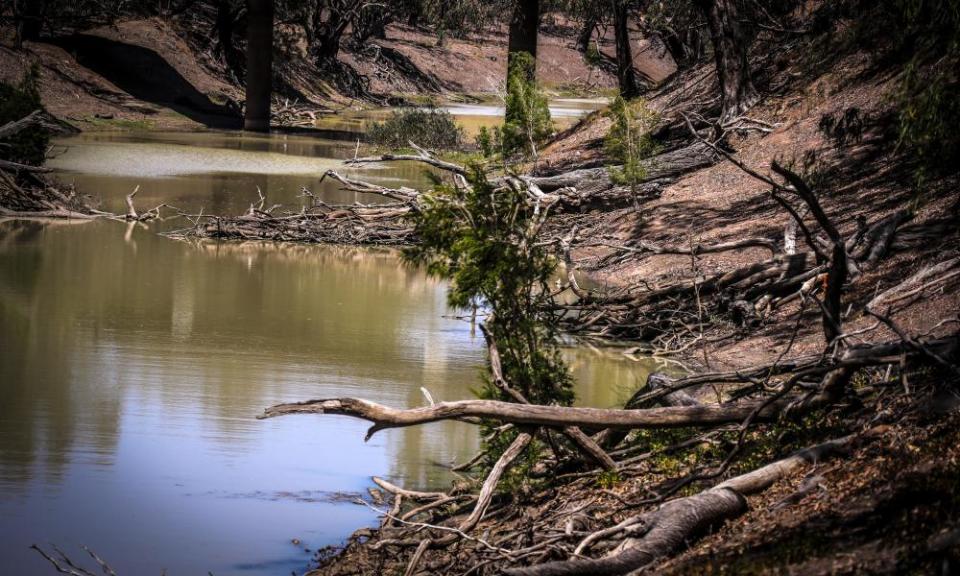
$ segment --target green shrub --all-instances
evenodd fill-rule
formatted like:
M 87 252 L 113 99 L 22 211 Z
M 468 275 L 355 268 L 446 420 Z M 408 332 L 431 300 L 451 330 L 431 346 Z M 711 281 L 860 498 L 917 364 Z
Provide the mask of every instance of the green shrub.
M 941 175 L 957 171 L 960 160 L 960 138 L 955 127 L 960 126 L 960 76 L 957 71 L 960 61 L 960 0 L 895 0 L 886 7 L 892 19 L 899 24 L 895 41 L 903 52 L 911 53 L 911 58 L 906 66 L 895 101 L 899 114 L 899 144 L 918 161 L 917 179 L 920 183 L 929 175 Z
M 501 130 L 501 147 L 504 158 L 518 153 L 528 158 L 536 158 L 538 154 L 538 147 L 552 135 L 554 129 L 550 113 L 548 99 L 535 83 L 535 61 L 530 54 L 522 52 L 512 56 L 508 76 L 507 85 L 506 106 L 504 124 Z
M 468 177 L 469 187 L 440 186 L 424 200 L 414 217 L 415 233 L 421 242 L 404 252 L 407 260 L 426 266 L 429 274 L 451 281 L 447 299 L 452 307 L 464 309 L 478 303 L 493 312 L 484 324 L 498 344 L 505 379 L 531 402 L 539 404 L 561 403 L 568 404 L 573 401 L 572 379 L 561 356 L 557 320 L 549 311 L 550 285 L 557 263 L 548 246 L 536 241 L 537 218 L 526 191 L 504 186 L 496 190 L 476 165 Z M 491 385 L 482 394 L 499 398 L 500 392 Z
M 916 174 L 918 185 L 928 177 L 948 174 L 960 168 L 960 136 L 954 127 L 960 125 L 960 31 L 960 0 L 891 0 L 883 2 L 873 2 L 866 0 L 846 0 L 840 3 L 836 16 L 848 19 L 852 24 L 844 35 L 852 46 L 873 53 L 879 68 L 904 67 L 891 102 L 896 110 L 898 143 L 902 150 L 916 161 Z
M 491 130 L 484 126 L 480 128 L 475 140 L 476 145 L 483 157 L 490 158 L 495 155 L 497 146 L 497 141 L 500 137 L 498 128 Z
M 473 165 L 467 178 L 469 187 L 440 186 L 423 200 L 413 218 L 419 243 L 404 252 L 407 261 L 426 266 L 430 274 L 450 281 L 448 300 L 451 307 L 462 309 L 478 304 L 490 311 L 483 325 L 497 343 L 504 380 L 532 403 L 570 405 L 574 400 L 573 382 L 560 351 L 558 318 L 550 313 L 551 283 L 557 263 L 548 246 L 537 241 L 543 213 L 536 214 L 526 191 L 509 186 L 496 188 L 487 179 L 480 167 Z M 535 441 L 515 464 L 505 483 L 514 487 L 529 484 L 522 473 L 536 461 L 541 446 Z M 486 441 L 487 457 L 485 465 L 490 466 L 516 437 L 519 429 L 513 428 Z M 512 401 L 487 377 L 477 396 Z
M 917 162 L 917 180 L 919 185 L 929 176 L 945 175 L 957 171 L 960 166 L 960 135 L 956 132 L 960 122 L 960 89 L 954 71 L 920 71 L 915 65 L 907 70 L 897 95 L 899 143 Z
M 584 53 L 584 61 L 588 66 L 599 67 L 603 64 L 603 57 L 595 43 L 589 43 L 585 52 Z
M 647 172 L 643 161 L 656 153 L 658 147 L 650 132 L 659 123 L 659 115 L 648 107 L 646 101 L 642 99 L 628 101 L 617 95 L 606 114 L 614 122 L 604 142 L 606 155 L 612 160 L 623 165 L 620 169 L 610 169 L 611 178 L 616 184 L 633 186 L 640 183 L 646 178 Z
M 23 118 L 35 110 L 43 108 L 39 90 L 39 69 L 34 65 L 16 86 L 0 82 L 0 125 Z M 0 156 L 10 161 L 33 165 L 43 165 L 49 143 L 49 133 L 45 130 L 34 127 L 22 131 L 6 140 L 0 148 Z
M 457 124 L 452 115 L 445 110 L 433 108 L 422 109 L 416 108 L 393 112 L 389 118 L 383 122 L 376 123 L 367 131 L 371 140 L 376 145 L 394 149 L 408 147 L 410 142 L 427 148 L 439 150 L 454 150 L 462 147 L 464 138 L 463 128 Z

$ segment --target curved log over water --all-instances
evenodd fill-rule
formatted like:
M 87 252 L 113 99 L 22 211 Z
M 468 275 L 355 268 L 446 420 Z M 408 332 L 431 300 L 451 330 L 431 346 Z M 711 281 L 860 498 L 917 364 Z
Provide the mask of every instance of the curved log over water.
M 693 426 L 709 426 L 743 421 L 757 409 L 760 403 L 754 402 L 731 405 L 709 405 L 653 408 L 642 410 L 608 409 L 520 404 L 490 400 L 465 400 L 439 403 L 429 406 L 407 409 L 398 409 L 358 398 L 336 398 L 275 405 L 266 409 L 260 419 L 292 414 L 339 414 L 363 419 L 373 423 L 366 436 L 367 440 L 379 430 L 410 426 L 445 420 L 478 417 L 516 424 L 556 427 L 578 426 L 592 428 L 671 428 Z M 758 415 L 760 419 L 773 417 L 790 403 L 789 398 L 766 406 Z

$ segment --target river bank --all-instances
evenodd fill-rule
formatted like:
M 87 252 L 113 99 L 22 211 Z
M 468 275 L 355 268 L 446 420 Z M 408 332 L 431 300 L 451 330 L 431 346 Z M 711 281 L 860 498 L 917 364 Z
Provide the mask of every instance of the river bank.
M 611 181 L 604 171 L 603 141 L 611 122 L 594 115 L 545 149 L 530 180 L 555 202 L 546 237 L 570 245 L 570 263 L 592 279 L 568 328 L 582 336 L 638 339 L 646 351 L 676 358 L 703 376 L 687 379 L 695 400 L 720 412 L 768 387 L 776 399 L 800 384 L 806 398 L 830 385 L 793 364 L 800 358 L 833 358 L 828 313 L 831 273 L 817 254 L 834 228 L 850 258 L 834 312 L 848 338 L 864 353 L 909 334 L 952 342 L 946 361 L 904 359 L 899 368 L 861 368 L 841 399 L 764 425 L 732 418 L 728 427 L 697 425 L 691 409 L 690 430 L 636 430 L 614 452 L 618 473 L 550 460 L 543 475 L 509 479 L 478 522 L 476 501 L 457 484 L 446 496 L 395 491 L 379 507 L 381 530 L 358 530 L 342 549 L 323 551 L 316 574 L 404 573 L 517 574 L 627 573 L 639 566 L 676 573 L 806 573 L 937 571 L 956 566 L 956 534 L 960 513 L 948 487 L 959 478 L 954 449 L 945 449 L 956 439 L 956 333 L 958 245 L 956 174 L 928 182 L 918 191 L 911 158 L 905 157 L 891 128 L 898 75 L 876 73 L 874 55 L 864 51 L 835 49 L 826 66 L 811 71 L 802 53 L 823 38 L 779 46 L 774 34 L 756 48 L 764 52 L 765 100 L 726 129 L 726 150 L 709 147 L 710 129 L 701 119 L 717 112 L 711 64 L 692 69 L 647 96 L 649 105 L 662 115 L 660 155 L 652 157 L 637 208 L 632 191 Z M 686 548 L 689 526 L 678 520 L 670 541 L 657 529 L 659 505 L 685 498 L 699 512 L 714 485 L 810 446 L 839 438 L 847 448 L 832 459 L 816 457 L 763 485 L 764 491 L 743 493 L 748 511 L 730 513 L 716 534 Z M 272 409 L 267 415 L 301 412 L 347 414 L 385 427 L 424 416 L 408 411 L 393 413 L 346 399 Z M 442 410 L 471 410 L 514 425 L 544 424 L 542 417 L 494 405 L 463 405 Z M 817 236 L 803 238 L 794 217 L 770 192 L 813 189 L 799 202 Z M 857 137 L 845 140 L 829 128 L 845 118 L 858 119 Z M 914 488 L 921 479 L 937 504 L 929 506 Z M 893 347 L 886 362 L 899 362 L 904 349 Z M 467 482 L 478 489 L 486 469 Z M 784 363 L 792 376 L 774 376 Z M 659 413 L 649 403 L 637 412 Z M 692 135 L 687 122 L 703 130 Z
M 693 398 L 678 399 L 635 383 L 633 410 L 590 415 L 632 419 L 632 434 L 598 434 L 616 469 L 597 468 L 563 445 L 524 473 L 494 478 L 485 509 L 476 504 L 486 470 L 466 472 L 447 490 L 413 478 L 398 488 L 386 486 L 368 503 L 382 518 L 381 530 L 361 529 L 340 549 L 325 549 L 317 556 L 319 574 L 398 573 L 571 573 L 600 567 L 567 561 L 606 562 L 621 552 L 676 573 L 731 571 L 830 573 L 838 568 L 882 572 L 929 571 L 954 560 L 959 511 L 949 487 L 956 484 L 956 400 L 948 385 L 955 381 L 958 244 L 956 174 L 928 181 L 918 191 L 913 167 L 891 129 L 897 75 L 876 74 L 872 53 L 830 46 L 814 69 L 804 57 L 823 37 L 787 42 L 769 32 L 756 46 L 765 99 L 729 126 L 707 125 L 718 109 L 712 64 L 697 65 L 646 96 L 662 119 L 656 131 L 660 152 L 649 161 L 647 180 L 635 189 L 616 184 L 607 172 L 602 142 L 610 120 L 593 114 L 546 148 L 530 180 L 552 205 L 544 236 L 568 265 L 590 276 L 582 288 L 566 277 L 575 298 L 566 308 L 569 333 L 591 339 L 623 338 L 637 344 L 626 356 L 655 355 L 685 365 L 698 375 L 680 381 Z M 413 389 L 405 398 L 370 398 L 362 388 L 345 391 L 295 389 L 304 396 L 284 400 L 327 399 L 307 406 L 286 404 L 267 415 L 312 411 L 359 416 L 386 427 L 447 408 Z M 570 414 L 554 408 L 532 415 L 523 407 L 471 403 L 455 407 L 532 430 L 548 446 L 563 426 L 607 427 L 587 420 L 549 420 Z M 270 200 L 253 199 L 252 207 L 230 205 L 214 214 L 220 236 L 269 240 Z M 732 506 L 706 515 L 719 530 L 704 541 L 683 521 L 666 541 L 656 511 L 664 500 L 697 510 L 720 491 Z M 745 489 L 743 475 L 825 442 L 836 450 L 817 449 Z M 369 181 L 396 164 L 388 158 L 351 167 L 355 179 Z M 847 140 L 828 127 L 859 117 L 858 137 Z M 253 226 L 230 235 L 218 224 L 242 221 Z M 469 393 L 459 388 L 439 402 L 465 400 Z M 832 540 L 799 537 L 802 532 L 829 533 Z M 709 138 L 719 130 L 726 132 L 722 148 Z M 329 420 L 304 416 L 270 422 Z M 936 508 L 921 500 L 921 493 L 934 494 Z M 372 409 L 344 393 L 378 403 Z M 786 195 L 791 213 L 770 190 Z M 401 186 L 384 178 L 382 187 Z M 416 202 L 413 191 L 402 202 Z
M 0 42 L 0 81 L 17 82 L 32 65 L 39 65 L 44 106 L 49 112 L 83 130 L 195 130 L 205 128 L 238 128 L 243 91 L 223 65 L 210 55 L 205 29 L 213 23 L 177 17 L 125 21 L 63 37 L 30 43 L 18 52 Z M 328 129 L 338 116 L 374 107 L 400 103 L 455 102 L 496 104 L 506 73 L 506 36 L 502 30 L 491 30 L 465 38 L 449 38 L 441 50 L 435 46 L 436 38 L 421 30 L 392 23 L 383 39 L 373 39 L 366 47 L 343 46 L 340 63 L 367 80 L 367 97 L 346 94 L 324 80 L 325 75 L 301 52 L 284 53 L 284 67 L 278 71 L 274 111 L 274 126 Z M 615 77 L 608 68 L 588 66 L 571 41 L 572 29 L 560 28 L 543 29 L 540 40 L 544 54 L 538 76 L 555 97 L 586 98 L 609 95 L 616 85 Z M 658 81 L 670 73 L 672 64 L 650 45 L 640 42 L 637 57 L 644 74 Z M 613 52 L 612 39 L 603 36 L 598 44 L 607 55 Z M 12 31 L 2 28 L 0 38 L 9 40 Z M 405 60 L 399 68 L 386 54 Z
M 28 545 L 52 542 L 75 557 L 87 544 L 122 574 L 240 572 L 259 575 L 306 570 L 314 550 L 340 542 L 358 527 L 376 525 L 375 513 L 352 502 L 367 495 L 373 475 L 401 484 L 440 489 L 450 485 L 450 463 L 466 461 L 479 446 L 473 426 L 456 424 L 392 433 L 365 444 L 361 427 L 349 421 L 269 423 L 254 420 L 265 405 L 317 393 L 336 395 L 363 392 L 385 403 L 411 407 L 423 401 L 422 386 L 438 399 L 462 397 L 479 382 L 483 360 L 482 337 L 466 322 L 452 318 L 445 305 L 445 285 L 402 263 L 396 250 L 267 242 L 176 242 L 158 234 L 190 224 L 165 208 L 161 218 L 142 221 L 0 219 L 0 385 L 7 400 L 0 407 L 0 528 L 4 565 L 24 576 L 45 576 L 51 569 Z M 332 204 L 368 200 L 332 186 L 317 186 L 318 175 L 354 154 L 354 144 L 293 135 L 247 135 L 231 132 L 91 132 L 54 140 L 53 175 L 104 210 L 124 215 L 127 195 L 139 185 L 136 204 L 141 211 L 166 202 L 188 212 L 243 213 L 257 198 L 257 186 L 276 203 L 300 204 L 303 185 Z M 620 405 L 650 368 L 613 350 L 573 346 L 567 352 L 582 404 L 606 407 Z M 397 165 L 377 172 L 384 182 L 426 183 L 418 167 Z M 88 521 L 101 515 L 90 504 L 128 512 L 89 529 Z

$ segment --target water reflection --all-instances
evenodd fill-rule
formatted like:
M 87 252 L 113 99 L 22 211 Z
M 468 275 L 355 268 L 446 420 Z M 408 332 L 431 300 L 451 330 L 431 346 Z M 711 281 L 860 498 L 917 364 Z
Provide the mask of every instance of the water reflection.
M 449 112 L 464 129 L 468 138 L 473 138 L 483 126 L 489 128 L 502 124 L 505 108 L 502 102 L 498 100 L 492 103 L 439 103 L 438 107 Z M 388 117 L 396 109 L 372 109 L 322 117 L 317 122 L 317 127 L 344 135 L 353 133 L 360 134 L 374 122 L 381 121 Z M 604 108 L 610 101 L 605 98 L 555 98 L 550 101 L 550 112 L 556 128 L 561 130 L 570 127 L 581 117 L 591 112 Z
M 465 424 L 448 423 L 382 432 L 364 444 L 365 423 L 337 417 L 293 417 L 259 422 L 252 417 L 272 402 L 353 395 L 397 406 L 423 405 L 422 385 L 438 400 L 469 398 L 483 362 L 483 347 L 467 323 L 446 317 L 444 286 L 401 264 L 396 251 L 295 245 L 173 242 L 156 234 L 158 228 L 101 221 L 81 224 L 0 221 L 0 557 L 4 571 L 26 576 L 50 573 L 43 561 L 26 548 L 32 543 L 54 542 L 72 550 L 85 543 L 109 559 L 119 573 L 142 574 L 277 573 L 303 569 L 308 555 L 289 543 L 294 536 L 311 548 L 338 541 L 373 518 L 369 510 L 343 501 L 366 490 L 371 475 L 386 475 L 413 487 L 444 486 L 450 479 L 442 464 L 468 459 L 478 448 L 477 432 Z M 149 179 L 98 172 L 95 153 L 69 173 L 85 191 L 94 187 L 107 203 L 119 203 L 135 182 L 141 184 L 140 201 L 180 203 L 187 210 L 244 209 L 250 195 L 238 192 L 246 181 L 262 182 L 269 195 L 279 195 L 312 177 L 254 173 L 201 173 Z M 642 367 L 615 353 L 577 348 L 568 352 L 583 403 L 600 406 L 616 405 L 646 375 Z M 182 136 L 179 155 L 204 154 L 238 136 L 188 134 L 143 138 L 139 144 L 171 146 Z M 135 145 L 129 137 L 99 135 L 72 140 L 63 161 L 86 147 Z M 154 162 L 141 147 L 142 164 Z M 277 160 L 264 154 L 264 165 Z

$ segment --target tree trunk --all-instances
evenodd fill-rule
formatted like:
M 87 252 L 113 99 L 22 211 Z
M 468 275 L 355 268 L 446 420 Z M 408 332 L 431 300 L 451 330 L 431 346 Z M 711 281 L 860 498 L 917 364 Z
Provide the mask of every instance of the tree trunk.
M 232 10 L 228 0 L 218 0 L 217 5 L 216 26 L 220 51 L 228 70 L 232 73 L 238 82 L 244 82 L 245 74 L 242 58 L 233 41 L 236 24 L 236 13 Z
M 525 52 L 531 55 L 536 63 L 539 20 L 539 0 L 517 0 L 515 6 L 509 29 L 508 54 L 508 66 L 512 62 L 514 54 Z M 532 71 L 535 75 L 535 66 Z
M 700 534 L 746 512 L 748 507 L 745 496 L 761 493 L 779 480 L 789 477 L 826 459 L 843 453 L 858 438 L 852 435 L 800 450 L 789 456 L 753 471 L 733 478 L 714 487 L 694 495 L 666 502 L 657 510 L 638 518 L 635 525 L 645 527 L 642 537 L 626 539 L 615 552 L 605 557 L 593 559 L 584 558 L 540 564 L 528 567 L 505 569 L 503 573 L 512 576 L 539 576 L 614 575 L 631 573 L 686 546 Z
M 620 94 L 625 99 L 636 98 L 640 93 L 640 86 L 633 63 L 632 47 L 630 42 L 628 22 L 629 18 L 629 8 L 626 0 L 613 0 L 615 37 L 618 72 L 618 79 Z
M 328 20 L 317 27 L 318 32 L 316 42 L 315 52 L 319 62 L 331 62 L 337 59 L 340 51 L 342 37 L 350 21 L 344 18 L 339 12 L 330 12 Z M 319 11 L 316 17 L 320 17 Z
M 248 10 L 247 38 L 246 105 L 244 129 L 256 131 L 268 131 L 270 123 L 271 85 L 272 80 L 273 24 L 273 0 L 247 0 Z
M 41 32 L 45 5 L 45 0 L 14 0 L 13 8 L 16 25 L 16 43 L 17 47 L 21 47 L 24 41 L 38 41 Z
M 716 65 L 722 99 L 722 107 L 721 120 L 728 120 L 737 117 L 752 106 L 759 98 L 751 78 L 748 57 L 748 41 L 740 25 L 736 0 L 696 0 L 697 5 L 704 15 L 710 28 L 716 61 Z
M 596 9 L 591 8 L 591 11 L 587 17 L 578 36 L 576 46 L 578 51 L 585 54 L 587 51 L 594 32 L 599 22 L 599 15 Z

